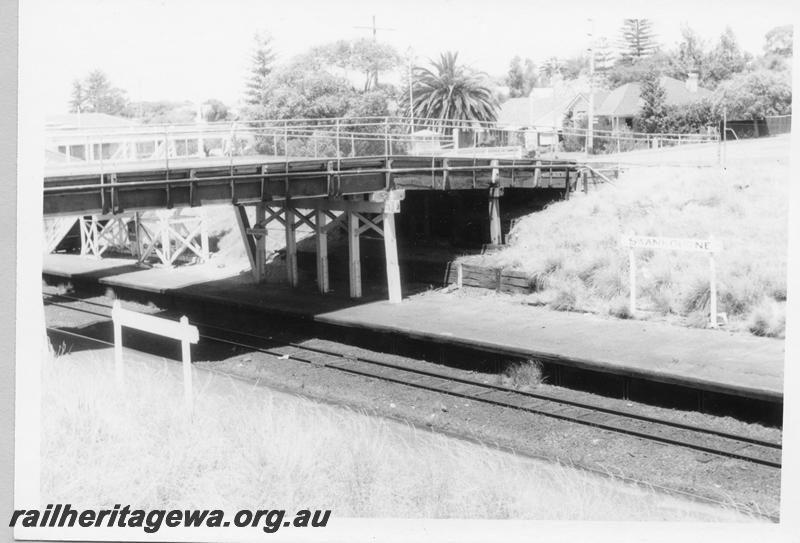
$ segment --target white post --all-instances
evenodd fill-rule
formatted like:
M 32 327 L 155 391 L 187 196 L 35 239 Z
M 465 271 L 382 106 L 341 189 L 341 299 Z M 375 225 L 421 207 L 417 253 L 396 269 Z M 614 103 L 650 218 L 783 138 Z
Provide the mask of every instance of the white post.
M 114 335 L 114 355 L 115 375 L 116 381 L 119 385 L 123 384 L 124 379 L 124 375 L 122 353 L 122 327 L 116 316 L 116 312 L 120 310 L 121 306 L 119 300 L 115 300 L 112 309 L 112 316 Z
M 349 256 L 349 276 L 350 296 L 353 298 L 360 298 L 362 294 L 361 283 L 360 253 L 359 236 L 359 219 L 356 213 L 351 211 L 347 211 L 348 252 Z
M 400 303 L 402 299 L 401 282 L 400 278 L 394 213 L 383 213 L 383 233 L 385 249 L 386 268 L 389 299 L 389 303 Z
M 634 251 L 632 247 L 629 250 L 629 271 L 630 293 L 630 309 L 631 317 L 635 317 L 636 307 L 636 275 L 635 260 Z
M 191 361 L 190 342 L 186 339 L 181 339 L 183 375 L 184 393 L 184 400 L 186 408 L 191 410 L 193 403 L 193 394 L 192 371 Z M 180 325 L 187 327 L 189 326 L 189 322 L 187 316 L 182 316 L 180 320 Z
M 462 288 L 463 286 L 463 265 L 460 261 L 457 264 L 457 273 L 456 284 L 458 288 Z
M 717 319 L 718 319 L 717 308 L 717 299 L 716 276 L 714 251 L 712 250 L 709 254 L 710 291 L 710 328 L 717 328 L 718 324 Z
M 317 255 L 317 277 L 318 289 L 320 293 L 326 293 L 330 291 L 329 280 L 328 259 L 327 236 L 326 224 L 327 222 L 327 216 L 322 208 L 316 209 L 316 219 L 315 223 L 316 229 Z

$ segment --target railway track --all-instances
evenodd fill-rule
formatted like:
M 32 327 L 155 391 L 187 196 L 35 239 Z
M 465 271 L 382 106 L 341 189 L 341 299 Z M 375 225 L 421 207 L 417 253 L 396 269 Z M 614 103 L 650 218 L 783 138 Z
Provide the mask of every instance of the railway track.
M 737 459 L 774 468 L 781 468 L 781 443 L 773 442 L 657 418 L 600 404 L 566 399 L 550 393 L 525 392 L 506 387 L 355 355 L 343 349 L 313 347 L 209 324 L 193 322 L 200 330 L 200 342 L 215 342 L 241 349 L 260 352 L 280 358 L 324 367 L 352 374 L 445 394 L 456 397 L 544 416 L 675 446 L 680 446 L 708 454 Z M 45 295 L 47 304 L 110 319 L 111 306 L 64 295 Z M 108 343 L 106 339 L 48 327 L 48 331 L 54 334 L 63 334 Z M 92 309 L 75 307 L 76 303 Z

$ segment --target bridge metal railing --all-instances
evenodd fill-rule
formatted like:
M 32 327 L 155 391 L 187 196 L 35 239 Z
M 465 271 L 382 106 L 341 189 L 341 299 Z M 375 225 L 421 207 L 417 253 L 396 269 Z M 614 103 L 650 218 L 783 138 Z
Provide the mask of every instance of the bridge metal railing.
M 390 117 L 359 117 L 355 118 L 256 120 L 165 125 L 135 124 L 125 127 L 73 128 L 51 128 L 46 131 L 46 163 L 50 166 L 69 164 L 104 163 L 108 165 L 145 161 L 163 161 L 169 167 L 169 160 L 192 159 L 232 159 L 236 157 L 258 156 L 284 159 L 369 157 L 409 155 L 479 157 L 526 157 L 536 150 L 580 151 L 585 149 L 586 129 L 539 126 L 521 127 L 496 123 L 446 119 Z M 594 154 L 718 141 L 717 134 L 646 134 L 629 132 L 594 130 Z

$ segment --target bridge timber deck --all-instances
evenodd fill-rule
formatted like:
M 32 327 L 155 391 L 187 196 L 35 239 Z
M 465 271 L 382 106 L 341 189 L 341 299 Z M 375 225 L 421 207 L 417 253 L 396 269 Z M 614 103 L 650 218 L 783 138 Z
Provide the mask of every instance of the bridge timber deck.
M 145 161 L 107 165 L 100 164 L 64 165 L 47 169 L 44 178 L 44 216 L 103 214 L 227 203 L 242 205 L 296 198 L 336 198 L 399 189 L 416 190 L 467 190 L 497 188 L 555 188 L 567 191 L 579 176 L 579 167 L 575 161 L 545 161 L 530 159 L 452 158 L 437 156 L 396 156 L 369 158 L 313 159 L 285 159 L 269 156 L 243 156 L 231 158 Z

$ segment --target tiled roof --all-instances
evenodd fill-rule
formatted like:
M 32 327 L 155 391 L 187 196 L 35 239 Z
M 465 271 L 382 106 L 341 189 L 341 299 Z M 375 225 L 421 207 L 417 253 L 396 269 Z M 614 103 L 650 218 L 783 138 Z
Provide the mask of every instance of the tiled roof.
M 502 104 L 498 113 L 498 122 L 501 124 L 506 124 L 524 126 L 531 124 L 531 116 L 530 101 L 528 97 L 520 97 L 516 98 L 511 98 Z
M 637 82 L 623 85 L 611 91 L 594 113 L 598 116 L 632 117 L 637 115 L 641 108 L 641 84 Z M 712 95 L 711 91 L 699 87 L 696 92 L 690 92 L 686 87 L 685 83 L 670 77 L 662 76 L 660 82 L 665 91 L 665 100 L 667 105 L 684 105 Z

